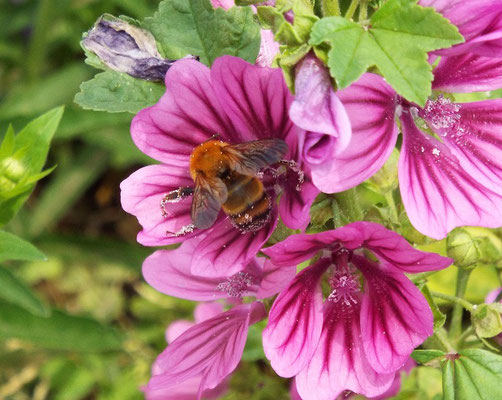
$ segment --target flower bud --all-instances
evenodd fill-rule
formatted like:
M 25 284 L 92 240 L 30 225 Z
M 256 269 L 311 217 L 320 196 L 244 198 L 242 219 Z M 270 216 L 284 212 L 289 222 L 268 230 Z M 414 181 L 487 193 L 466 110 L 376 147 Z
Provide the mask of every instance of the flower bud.
M 447 250 L 448 256 L 454 258 L 456 266 L 462 268 L 474 268 L 479 263 L 495 263 L 502 258 L 502 241 L 495 235 L 487 229 L 475 227 L 466 227 L 456 229 L 448 236 L 447 243 Z
M 476 306 L 474 310 L 471 313 L 471 318 L 473 326 L 477 335 L 482 338 L 490 338 L 502 333 L 502 321 L 501 317 L 502 307 L 502 303 L 494 303 L 492 304 L 483 304 Z
M 110 68 L 117 71 L 126 73 L 134 77 L 151 81 L 163 81 L 166 72 L 175 61 L 162 58 L 157 49 L 155 40 L 151 33 L 127 22 L 121 19 L 108 15 L 104 15 L 98 20 L 93 28 L 85 36 L 81 44 L 85 50 L 95 53 L 104 64 Z
M 12 190 L 23 177 L 26 173 L 26 169 L 24 165 L 17 159 L 12 157 L 8 157 L 0 161 L 0 192 L 6 192 Z

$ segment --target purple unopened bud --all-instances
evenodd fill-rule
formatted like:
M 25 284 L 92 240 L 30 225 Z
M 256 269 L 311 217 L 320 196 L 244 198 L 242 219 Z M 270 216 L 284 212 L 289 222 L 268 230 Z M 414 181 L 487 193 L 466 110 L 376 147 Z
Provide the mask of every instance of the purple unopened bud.
M 126 73 L 134 77 L 151 81 L 163 81 L 167 71 L 175 61 L 162 58 L 157 49 L 155 40 L 151 33 L 120 19 L 109 15 L 105 15 L 100 18 L 84 38 L 82 44 L 85 49 L 96 54 L 103 63 L 110 68 L 117 71 Z

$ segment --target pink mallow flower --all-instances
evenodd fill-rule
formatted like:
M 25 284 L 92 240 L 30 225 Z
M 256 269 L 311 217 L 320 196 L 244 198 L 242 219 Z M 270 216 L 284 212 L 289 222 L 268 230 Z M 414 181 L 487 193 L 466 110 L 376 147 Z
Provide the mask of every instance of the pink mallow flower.
M 399 117 L 403 138 L 398 169 L 401 195 L 404 206 L 413 225 L 422 233 L 436 239 L 444 238 L 454 227 L 467 225 L 497 227 L 502 225 L 502 99 L 464 103 L 454 103 L 448 95 L 436 94 L 429 99 L 423 109 L 399 96 L 379 75 L 368 73 L 347 89 L 337 92 L 347 111 L 352 125 L 352 136 L 348 147 L 334 157 L 330 184 L 318 188 L 326 192 L 344 191 L 364 181 L 380 169 L 395 147 L 398 135 L 398 126 L 394 118 Z M 490 58 L 467 54 L 461 56 L 443 57 L 434 71 L 433 90 L 443 93 L 486 91 L 502 87 L 502 59 Z
M 300 160 L 299 130 L 288 117 L 288 110 L 293 98 L 286 87 L 280 69 L 260 68 L 235 57 L 225 56 L 216 59 L 211 69 L 194 60 L 178 60 L 166 74 L 166 92 L 156 105 L 140 111 L 131 122 L 131 133 L 135 144 L 146 154 L 160 161 L 160 165 L 147 166 L 135 172 L 121 184 L 121 199 L 124 210 L 136 216 L 144 229 L 137 235 L 139 243 L 149 246 L 161 246 L 183 241 L 196 236 L 201 239 L 191 258 L 191 272 L 197 275 L 229 276 L 239 271 L 252 259 L 272 233 L 276 225 L 278 212 L 286 225 L 293 229 L 304 228 L 310 220 L 309 208 L 319 191 L 311 182 L 308 172 L 302 165 L 294 162 Z M 190 213 L 192 200 L 191 196 L 181 198 L 179 202 L 166 204 L 163 213 L 161 205 L 166 194 L 181 187 L 193 187 L 194 183 L 189 172 L 189 158 L 193 149 L 216 134 L 220 140 L 232 144 L 261 139 L 279 138 L 287 143 L 289 149 L 284 158 L 290 160 L 289 167 L 272 167 L 262 171 L 262 179 L 271 198 L 275 200 L 278 188 L 282 190 L 279 207 L 273 202 L 269 220 L 261 229 L 248 232 L 240 232 L 221 211 L 220 216 L 210 228 L 203 230 L 193 227 Z
M 302 149 L 302 158 L 309 167 L 314 185 L 326 191 L 330 188 L 332 177 L 336 172 L 337 165 L 334 161 L 336 154 L 342 152 L 349 144 L 351 137 L 351 128 L 349 118 L 343 104 L 334 91 L 329 72 L 322 62 L 310 53 L 296 66 L 295 85 L 295 98 L 289 110 L 289 116 L 296 125 L 304 130 L 302 137 L 303 142 Z
M 212 399 L 220 397 L 226 389 L 227 383 L 227 378 L 237 366 L 243 353 L 249 326 L 261 320 L 267 315 L 262 303 L 254 302 L 250 304 L 238 305 L 225 312 L 216 304 L 212 305 L 199 306 L 196 310 L 196 324 L 191 325 L 188 321 L 179 321 L 169 327 L 167 334 L 169 345 L 157 358 L 152 368 L 152 376 L 147 384 L 143 389 L 147 400 L 187 400 Z
M 356 222 L 335 230 L 312 234 L 301 234 L 288 237 L 285 241 L 263 250 L 275 265 L 293 267 L 317 255 L 321 257 L 312 265 L 301 271 L 275 301 L 270 311 L 268 324 L 262 335 L 265 353 L 275 371 L 282 377 L 295 377 L 299 394 L 303 400 L 332 400 L 346 389 L 373 398 L 390 389 L 397 371 L 403 367 L 412 351 L 433 333 L 433 316 L 427 301 L 418 289 L 404 274 L 443 269 L 452 263 L 451 259 L 415 249 L 401 236 L 377 224 L 368 222 Z
M 433 7 L 453 24 L 457 26 L 460 33 L 464 36 L 465 42 L 452 47 L 453 48 L 438 51 L 437 54 L 450 56 L 463 54 L 468 52 L 482 56 L 491 57 L 502 58 L 502 1 L 498 0 L 420 0 L 418 4 L 425 7 Z
M 261 29 L 261 41 L 259 53 L 256 60 L 256 65 L 263 67 L 271 67 L 274 57 L 279 53 L 279 44 L 274 39 L 274 33 L 270 30 Z M 234 6 L 235 4 L 234 0 L 211 0 L 213 7 L 218 8 L 220 7 L 226 10 Z M 274 5 L 276 1 L 264 1 L 259 4 L 260 6 L 269 5 Z M 252 6 L 252 10 L 256 11 L 256 7 Z

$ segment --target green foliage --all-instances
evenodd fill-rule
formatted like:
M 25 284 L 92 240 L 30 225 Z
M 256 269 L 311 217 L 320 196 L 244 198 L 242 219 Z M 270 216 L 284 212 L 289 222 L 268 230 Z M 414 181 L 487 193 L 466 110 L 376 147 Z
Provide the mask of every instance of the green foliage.
M 10 233 L 6 232 L 0 230 L 0 262 L 8 260 L 45 260 L 46 258 L 44 254 L 39 251 L 36 247 L 20 238 Z
M 443 375 L 443 396 L 444 400 L 480 400 L 498 399 L 502 398 L 502 385 L 499 384 L 502 380 L 502 357 L 487 351 L 479 349 L 469 349 L 460 351 L 458 355 L 447 356 L 442 363 Z
M 502 332 L 502 321 L 501 317 L 502 309 L 502 303 L 495 303 L 493 304 L 483 304 L 476 306 L 474 310 L 471 313 L 472 324 L 478 337 L 483 338 L 488 338 L 493 337 Z
M 9 129 L 0 148 L 0 152 L 3 156 L 0 162 L 0 226 L 4 225 L 16 214 L 28 197 L 36 181 L 51 171 L 40 173 L 45 162 L 51 141 L 55 133 L 63 113 L 63 107 L 59 107 L 48 112 L 32 121 L 15 136 L 13 130 Z
M 15 305 L 1 302 L 0 307 L 0 337 L 7 338 L 15 338 L 28 341 L 48 349 L 67 350 L 89 352 L 120 350 L 122 345 L 121 337 L 115 330 L 104 326 L 90 318 L 74 316 L 54 309 L 49 317 L 41 317 L 33 314 Z
M 163 85 L 134 78 L 124 73 L 109 70 L 98 74 L 91 80 L 84 82 L 80 87 L 80 92 L 76 94 L 74 101 L 83 108 L 96 111 L 119 112 L 128 112 L 134 114 L 144 108 L 154 105 L 164 93 L 165 89 Z
M 417 363 L 422 364 L 427 364 L 431 362 L 440 358 L 443 358 L 446 354 L 446 353 L 440 350 L 415 350 L 411 355 L 411 356 Z
M 165 0 L 160 3 L 159 9 L 153 17 L 145 20 L 144 27 L 152 32 L 155 37 L 164 56 L 171 59 L 178 59 L 188 54 L 200 56 L 200 61 L 210 66 L 216 58 L 225 54 L 237 56 L 253 63 L 257 57 L 260 45 L 260 33 L 258 25 L 254 22 L 252 10 L 248 7 L 242 8 L 234 7 L 227 11 L 220 8 L 214 10 L 209 0 Z
M 415 4 L 416 0 L 390 0 L 371 17 L 368 27 L 340 17 L 327 17 L 316 23 L 312 31 L 310 42 L 314 47 L 327 43 L 331 46 L 328 63 L 331 72 L 339 88 L 345 88 L 355 81 L 370 67 L 375 65 L 397 92 L 409 100 L 423 106 L 431 93 L 432 74 L 430 65 L 427 61 L 427 52 L 450 46 L 463 40 L 457 29 L 431 8 L 423 8 Z
M 446 314 L 442 313 L 438 306 L 434 300 L 430 290 L 427 285 L 423 285 L 421 291 L 424 296 L 428 302 L 433 314 L 434 320 L 434 331 L 441 329 L 444 325 L 446 321 Z

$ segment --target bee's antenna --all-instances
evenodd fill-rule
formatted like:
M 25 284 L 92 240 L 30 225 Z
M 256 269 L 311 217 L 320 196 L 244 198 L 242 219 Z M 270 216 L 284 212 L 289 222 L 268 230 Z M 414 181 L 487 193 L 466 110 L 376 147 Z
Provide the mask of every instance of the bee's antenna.
M 220 137 L 222 135 L 218 134 L 215 134 L 213 135 L 202 143 L 206 143 L 208 142 L 216 139 Z

